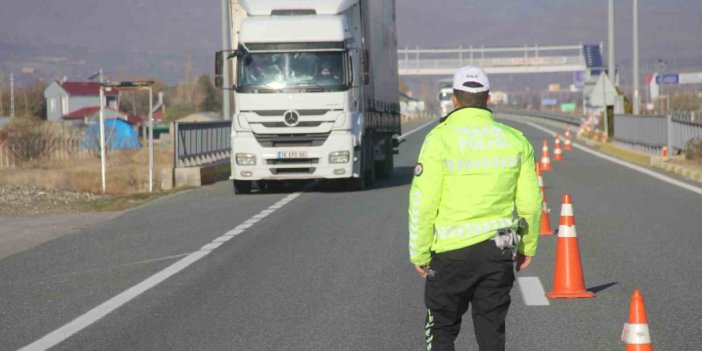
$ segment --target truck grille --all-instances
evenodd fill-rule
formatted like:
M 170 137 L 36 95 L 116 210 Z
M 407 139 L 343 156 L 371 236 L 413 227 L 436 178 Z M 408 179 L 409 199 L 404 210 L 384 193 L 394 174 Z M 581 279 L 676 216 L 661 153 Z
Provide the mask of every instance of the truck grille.
M 290 127 L 283 122 L 264 122 L 266 123 L 261 123 L 264 127 L 271 128 L 288 128 Z M 320 126 L 320 125 L 325 122 L 306 122 L 302 121 L 304 122 L 299 122 L 296 127 L 316 127 Z
M 325 133 L 321 134 L 253 134 L 258 143 L 263 147 L 306 147 L 320 146 L 324 144 L 329 136 L 329 133 Z
M 311 174 L 315 172 L 316 168 L 312 167 L 313 168 L 272 168 L 270 169 L 271 173 L 275 175 L 284 174 Z
M 328 112 L 343 111 L 342 109 L 304 109 L 295 111 L 301 116 L 321 116 L 327 114 Z M 281 117 L 288 111 L 284 110 L 250 110 L 248 111 L 240 111 L 243 113 L 254 113 L 260 116 L 265 117 Z

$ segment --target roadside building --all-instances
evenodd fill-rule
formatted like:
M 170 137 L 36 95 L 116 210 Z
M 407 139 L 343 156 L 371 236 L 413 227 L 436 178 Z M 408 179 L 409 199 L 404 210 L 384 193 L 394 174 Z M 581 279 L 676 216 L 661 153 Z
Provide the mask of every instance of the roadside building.
M 78 111 L 83 111 L 79 114 L 85 114 L 87 108 L 92 108 L 99 109 L 99 92 L 100 84 L 95 82 L 67 82 L 53 81 L 46 89 L 44 95 L 46 101 L 47 121 L 59 121 L 66 118 L 61 117 L 72 116 Z M 113 90 L 105 93 L 106 99 L 106 106 L 116 111 L 117 109 L 118 91 Z M 67 119 L 73 119 L 72 117 Z

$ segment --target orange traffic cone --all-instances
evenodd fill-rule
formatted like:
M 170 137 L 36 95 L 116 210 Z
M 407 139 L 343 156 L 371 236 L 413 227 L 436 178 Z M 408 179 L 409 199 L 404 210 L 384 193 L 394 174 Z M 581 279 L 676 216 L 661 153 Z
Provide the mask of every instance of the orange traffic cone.
M 578 244 L 571 196 L 568 194 L 564 194 L 558 235 L 553 283 L 553 289 L 545 295 L 550 299 L 559 298 L 590 298 L 594 297 L 594 293 L 585 290 L 585 284 Z
M 552 169 L 550 158 L 549 154 L 548 141 L 544 139 L 543 141 L 542 152 L 541 164 L 542 166 L 542 171 L 551 171 Z
M 541 201 L 546 201 L 546 197 L 545 190 L 542 173 L 541 164 L 537 162 L 536 167 L 537 176 L 538 184 L 539 186 L 541 191 L 543 200 Z
M 668 148 L 669 147 L 666 146 L 662 147 L 661 154 L 662 158 L 667 159 L 669 155 Z
M 555 140 L 554 152 L 554 156 L 553 160 L 556 161 L 561 161 L 563 160 L 563 156 L 562 151 L 560 144 L 560 136 L 558 135 L 556 135 Z
M 550 217 L 549 215 L 551 211 L 548 207 L 545 193 L 543 185 L 543 181 L 540 172 L 540 167 L 537 167 L 537 173 L 539 181 L 542 191 L 542 213 L 540 231 L 540 236 L 551 236 L 555 234 L 555 233 L 552 229 L 550 222 Z
M 635 289 L 632 296 L 630 304 L 629 321 L 624 324 L 621 340 L 626 343 L 627 346 L 626 351 L 653 351 L 645 309 L 644 301 L 639 289 Z
M 567 127 L 565 134 L 564 150 L 567 151 L 573 150 L 572 149 L 572 145 L 570 129 L 568 128 Z

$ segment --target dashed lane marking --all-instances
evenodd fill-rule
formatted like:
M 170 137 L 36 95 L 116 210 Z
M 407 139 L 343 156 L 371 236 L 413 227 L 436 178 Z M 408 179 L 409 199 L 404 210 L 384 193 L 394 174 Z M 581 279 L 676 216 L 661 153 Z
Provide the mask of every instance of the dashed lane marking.
M 137 297 L 196 262 L 207 256 L 225 242 L 242 233 L 259 221 L 300 196 L 303 192 L 297 192 L 286 197 L 267 209 L 259 213 L 235 228 L 205 245 L 197 251 L 190 254 L 150 277 L 96 307 L 63 326 L 51 332 L 43 337 L 20 349 L 22 351 L 46 350 L 55 346 L 99 320 Z
M 524 303 L 528 306 L 550 306 L 549 300 L 545 296 L 545 292 L 542 283 L 538 277 L 518 277 L 517 279 L 518 283 Z

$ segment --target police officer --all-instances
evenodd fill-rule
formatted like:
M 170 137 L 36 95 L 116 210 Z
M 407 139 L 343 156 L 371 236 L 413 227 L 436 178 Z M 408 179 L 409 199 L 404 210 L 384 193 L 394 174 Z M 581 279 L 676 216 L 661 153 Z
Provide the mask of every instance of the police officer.
M 521 132 L 495 121 L 488 107 L 490 86 L 487 76 L 481 69 L 468 66 L 456 71 L 453 83 L 453 104 L 457 108 L 427 135 L 421 150 L 410 192 L 409 219 L 409 243 L 410 259 L 419 274 L 426 279 L 425 300 L 427 311 L 425 330 L 427 349 L 435 351 L 454 350 L 454 341 L 459 332 L 462 317 L 470 305 L 477 342 L 481 351 L 505 350 L 505 319 L 510 303 L 510 292 L 515 278 L 513 268 L 515 260 L 517 271 L 525 269 L 536 252 L 542 199 L 537 180 L 533 148 Z

